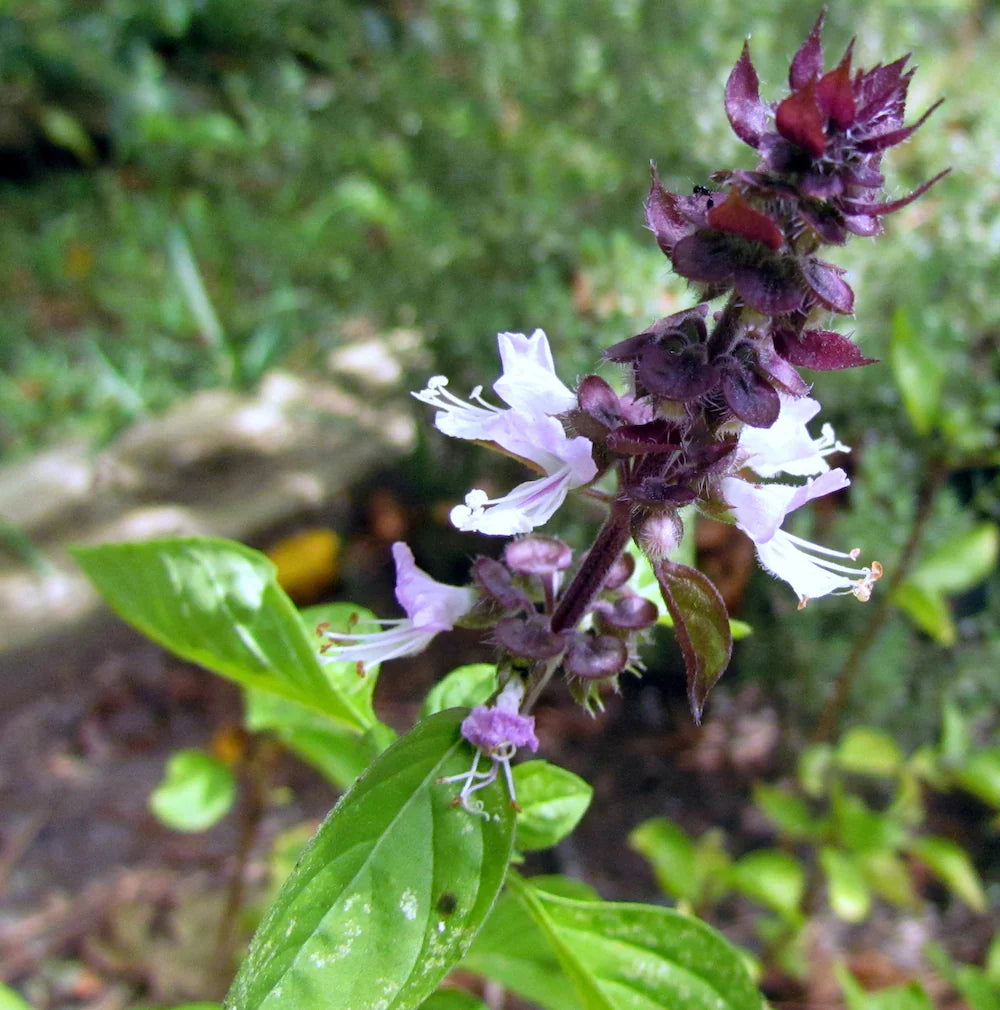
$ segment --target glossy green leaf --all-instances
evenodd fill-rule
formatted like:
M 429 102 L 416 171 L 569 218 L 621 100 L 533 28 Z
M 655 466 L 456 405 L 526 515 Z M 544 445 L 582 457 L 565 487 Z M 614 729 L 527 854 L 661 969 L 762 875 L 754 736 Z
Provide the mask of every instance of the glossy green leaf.
M 473 750 L 460 738 L 459 726 L 467 711 L 461 708 L 432 715 L 381 755 L 338 804 L 313 839 L 255 935 L 225 1004 L 228 1010 L 367 1010 L 375 1006 L 398 1010 L 418 1007 L 462 956 L 497 898 L 512 851 L 515 823 L 514 812 L 501 780 L 475 794 L 484 804 L 484 816 L 476 816 L 452 804 L 459 787 L 437 779 L 469 770 Z
M 546 1010 L 579 1010 L 580 1005 L 569 988 L 568 980 L 555 954 L 522 902 L 508 888 L 494 908 L 460 967 L 493 980 Z M 599 896 L 588 886 L 577 879 L 547 876 L 531 878 L 531 886 L 554 894 L 581 900 L 597 900 Z
M 518 849 L 529 851 L 551 847 L 571 833 L 585 813 L 591 801 L 593 790 L 589 784 L 568 770 L 541 760 L 533 760 L 514 766 L 513 773 L 517 801 L 521 809 L 517 817 L 516 845 Z
M 935 425 L 939 413 L 941 391 L 944 375 L 943 364 L 934 350 L 923 338 L 904 309 L 898 307 L 892 318 L 890 353 L 891 367 L 907 413 L 916 432 L 922 436 L 928 435 Z
M 434 993 L 420 1005 L 420 1010 L 490 1010 L 489 1006 L 479 998 L 467 992 L 455 989 L 441 989 Z
M 756 783 L 753 790 L 754 803 L 778 829 L 780 833 L 793 840 L 799 840 L 813 837 L 822 827 L 819 821 L 813 816 L 804 800 L 799 796 L 785 788 L 764 783 Z
M 841 739 L 836 749 L 835 758 L 839 767 L 845 771 L 857 774 L 876 776 L 892 776 L 898 773 L 904 757 L 894 739 L 884 732 L 865 726 L 857 726 L 848 730 Z
M 315 768 L 339 789 L 346 789 L 367 767 L 378 753 L 394 741 L 395 736 L 391 728 L 379 723 L 362 733 L 298 703 L 265 691 L 245 689 L 244 722 L 251 731 L 271 731 L 282 743 Z
M 1000 747 L 994 747 L 973 754 L 954 774 L 955 783 L 984 802 L 996 808 L 1000 808 Z
M 32 1010 L 31 1005 L 13 989 L 0 983 L 0 1010 Z
M 738 951 L 722 936 L 701 921 L 666 908 L 648 905 L 575 900 L 559 897 L 533 887 L 530 882 L 513 877 L 511 887 L 537 925 L 570 981 L 581 1010 L 649 1010 L 682 1007 L 686 1010 L 761 1010 L 762 1000 Z
M 673 621 L 675 634 L 685 660 L 689 704 L 696 722 L 700 722 L 707 696 L 728 665 L 732 650 L 732 638 L 727 610 L 720 594 L 712 582 L 697 569 L 667 561 L 662 561 L 654 566 L 663 599 Z
M 749 853 L 734 863 L 730 869 L 728 877 L 730 885 L 752 899 L 778 913 L 788 921 L 797 921 L 801 916 L 800 908 L 805 889 L 805 872 L 801 864 L 789 854 L 774 849 L 761 849 Z
M 907 847 L 909 852 L 919 858 L 945 886 L 977 912 L 985 911 L 987 902 L 981 881 L 969 856 L 963 848 L 951 839 L 935 836 L 921 836 L 911 840 Z
M 454 707 L 470 707 L 486 703 L 497 690 L 496 665 L 487 663 L 479 663 L 466 665 L 453 670 L 433 686 L 426 697 L 421 710 L 421 717 L 425 717 L 435 712 Z
M 957 632 L 950 606 L 946 597 L 939 591 L 911 581 L 904 581 L 892 592 L 892 602 L 910 618 L 917 627 L 941 645 L 950 646 L 955 643 Z
M 176 752 L 168 759 L 163 779 L 150 795 L 149 808 L 162 823 L 175 830 L 186 832 L 200 832 L 212 827 L 228 813 L 236 799 L 236 784 L 231 768 L 202 750 L 190 749 Z
M 366 730 L 374 721 L 369 711 L 351 695 L 342 696 L 333 688 L 319 660 L 313 642 L 292 602 L 276 582 L 274 566 L 264 555 L 231 541 L 215 538 L 187 537 L 134 543 L 120 543 L 75 548 L 72 555 L 114 611 L 145 634 L 178 655 L 249 687 L 270 691 L 316 709 L 360 731 Z
M 908 580 L 926 588 L 946 595 L 963 592 L 979 584 L 996 570 L 1000 545 L 1000 534 L 996 525 L 990 522 L 982 522 L 971 528 L 938 542 L 919 560 Z
M 835 969 L 836 977 L 843 990 L 847 1010 L 935 1010 L 932 1002 L 922 986 L 917 981 L 896 986 L 892 986 L 871 992 L 865 991 L 845 968 L 838 965 Z
M 871 908 L 871 893 L 864 875 L 858 864 L 850 854 L 828 847 L 822 847 L 819 853 L 819 861 L 826 878 L 828 899 L 832 910 L 837 917 L 847 922 L 860 922 L 867 916 Z

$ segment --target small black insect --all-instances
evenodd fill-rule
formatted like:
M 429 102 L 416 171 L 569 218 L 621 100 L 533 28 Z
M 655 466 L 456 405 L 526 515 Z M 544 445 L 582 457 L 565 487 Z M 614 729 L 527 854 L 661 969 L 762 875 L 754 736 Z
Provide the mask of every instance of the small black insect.
M 711 190 L 701 184 L 693 186 L 693 191 L 695 195 L 708 196 L 709 198 L 706 203 L 707 209 L 711 210 L 714 206 L 714 200 L 711 196 Z

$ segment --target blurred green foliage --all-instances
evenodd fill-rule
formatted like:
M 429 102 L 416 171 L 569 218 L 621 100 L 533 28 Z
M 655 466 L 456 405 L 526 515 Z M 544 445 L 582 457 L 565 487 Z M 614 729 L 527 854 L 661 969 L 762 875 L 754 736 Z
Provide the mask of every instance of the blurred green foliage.
M 406 326 L 420 332 L 458 391 L 493 375 L 496 331 L 546 328 L 566 379 L 595 367 L 600 349 L 693 297 L 674 277 L 642 225 L 641 206 L 651 157 L 669 188 L 687 190 L 718 168 L 753 163 L 726 124 L 721 87 L 748 33 L 767 99 L 780 94 L 788 59 L 815 19 L 816 8 L 796 2 L 499 1 L 195 0 L 9 0 L 0 10 L 0 137 L 4 167 L 0 229 L 0 455 L 15 457 L 73 431 L 99 443 L 136 416 L 161 409 L 191 390 L 222 383 L 250 386 L 269 367 L 321 370 L 328 352 L 358 336 Z M 857 59 L 867 65 L 913 51 L 920 68 L 911 91 L 911 120 L 942 94 L 948 102 L 889 163 L 889 195 L 899 196 L 947 164 L 954 171 L 925 197 L 889 220 L 890 235 L 837 252 L 857 291 L 856 338 L 883 365 L 816 377 L 815 391 L 842 439 L 855 447 L 850 509 L 796 517 L 830 545 L 862 545 L 892 572 L 918 523 L 912 566 L 937 544 L 996 541 L 1000 412 L 1000 293 L 994 277 L 1000 249 L 1000 108 L 994 100 L 995 57 L 1000 36 L 994 3 L 845 0 L 829 12 L 826 40 L 831 60 L 855 34 Z M 863 663 L 853 711 L 914 741 L 933 730 L 945 695 L 984 713 L 1000 704 L 997 578 L 983 555 L 974 582 L 952 571 L 944 589 L 915 580 L 896 588 L 898 604 Z M 739 646 L 734 671 L 771 682 L 801 725 L 817 712 L 872 610 L 835 600 L 797 614 L 787 590 L 758 573 L 744 613 L 757 632 Z M 935 473 L 930 504 L 919 519 L 921 495 Z

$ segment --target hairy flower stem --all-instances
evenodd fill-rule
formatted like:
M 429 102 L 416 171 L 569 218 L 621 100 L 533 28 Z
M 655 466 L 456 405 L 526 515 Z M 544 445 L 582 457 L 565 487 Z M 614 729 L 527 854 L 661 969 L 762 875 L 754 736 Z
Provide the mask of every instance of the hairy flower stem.
M 631 505 L 628 501 L 617 500 L 613 504 L 609 515 L 573 580 L 562 595 L 551 620 L 551 630 L 556 633 L 576 627 L 602 588 L 613 565 L 624 549 L 630 537 L 630 521 Z
M 841 716 L 853 689 L 863 669 L 862 661 L 877 640 L 888 618 L 894 592 L 909 574 L 921 544 L 938 492 L 951 473 L 948 465 L 939 459 L 931 459 L 918 491 L 917 507 L 908 536 L 884 589 L 879 595 L 877 603 L 870 613 L 868 624 L 855 641 L 852 649 L 834 682 L 834 688 L 821 713 L 812 737 L 813 742 L 829 742 L 836 733 Z

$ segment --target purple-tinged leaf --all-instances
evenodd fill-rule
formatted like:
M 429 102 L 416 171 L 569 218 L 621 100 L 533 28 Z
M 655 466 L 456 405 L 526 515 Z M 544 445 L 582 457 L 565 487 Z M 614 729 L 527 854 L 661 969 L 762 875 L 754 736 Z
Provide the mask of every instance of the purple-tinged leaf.
M 479 557 L 472 566 L 473 578 L 480 588 L 506 611 L 533 611 L 533 605 L 525 592 L 514 584 L 512 575 L 509 569 L 499 561 L 488 557 Z
M 903 69 L 909 58 L 908 54 L 885 66 L 878 66 L 862 75 L 856 87 L 857 118 L 859 122 L 866 122 L 878 116 L 882 117 L 886 115 L 901 117 L 909 84 L 913 71 L 903 73 Z
M 769 341 L 767 346 L 758 346 L 757 359 L 758 368 L 766 374 L 774 382 L 791 395 L 796 397 L 807 396 L 811 387 L 800 376 L 791 362 L 777 352 Z
M 951 172 L 950 168 L 941 172 L 904 197 L 893 201 L 881 203 L 868 203 L 850 200 L 844 200 L 842 205 L 847 213 L 851 214 L 871 216 L 889 214 L 904 207 L 919 197 L 938 181 Z
M 606 625 L 625 630 L 640 630 L 656 623 L 658 619 L 658 608 L 653 602 L 635 593 L 628 593 L 613 601 L 599 601 L 595 606 L 594 611 Z
M 789 85 L 792 90 L 798 90 L 821 75 L 823 70 L 822 32 L 825 20 L 825 8 L 818 17 L 810 34 L 800 47 L 791 62 L 789 76 Z
M 799 308 L 806 293 L 800 274 L 792 261 L 786 258 L 774 257 L 761 266 L 749 266 L 738 269 L 735 274 L 734 285 L 746 304 L 764 314 L 771 315 L 794 311 Z
M 670 255 L 670 251 L 679 240 L 691 232 L 693 226 L 681 213 L 676 196 L 666 191 L 660 182 L 655 164 L 651 162 L 651 186 L 645 206 L 645 213 L 648 226 L 653 233 L 660 247 L 666 255 Z
M 882 233 L 883 227 L 878 217 L 867 215 L 847 215 L 844 220 L 845 228 L 851 233 L 863 237 L 875 237 Z
M 551 631 L 541 614 L 531 618 L 511 617 L 502 619 L 496 626 L 494 636 L 497 643 L 515 655 L 535 660 L 549 660 L 560 654 L 566 647 L 565 639 L 561 635 Z
M 908 139 L 928 118 L 943 102 L 943 98 L 930 107 L 918 121 L 909 126 L 872 135 L 858 139 L 855 145 L 857 150 L 862 153 L 871 153 L 883 151 Z
M 719 591 L 705 575 L 696 569 L 663 559 L 653 565 L 665 604 L 673 621 L 675 633 L 684 657 L 687 674 L 687 688 L 689 703 L 696 723 L 700 723 L 705 703 L 709 693 L 728 665 L 732 650 L 732 639 L 727 610 Z
M 841 277 L 843 270 L 825 262 L 811 257 L 800 264 L 804 278 L 819 300 L 831 310 L 843 314 L 849 314 L 853 311 L 854 297 L 852 289 Z
M 724 370 L 721 380 L 721 389 L 727 404 L 738 418 L 753 427 L 769 428 L 777 419 L 780 408 L 780 398 L 772 385 L 752 368 L 735 366 Z
M 834 70 L 819 79 L 816 89 L 816 98 L 821 112 L 841 130 L 845 130 L 855 122 L 856 111 L 850 72 L 850 66 L 853 44 L 853 39 L 840 63 Z
M 661 417 L 646 423 L 620 426 L 608 434 L 606 445 L 610 451 L 625 455 L 641 455 L 681 450 L 678 426 Z
M 733 190 L 723 203 L 713 208 L 706 217 L 710 228 L 737 235 L 749 241 L 759 242 L 776 251 L 780 248 L 784 240 L 783 233 L 769 216 L 753 208 L 737 191 Z
M 679 353 L 674 353 L 653 344 L 645 349 L 641 355 L 636 370 L 637 378 L 642 387 L 651 393 L 671 400 L 684 401 L 704 395 L 716 386 L 718 379 L 718 370 L 706 362 L 704 346 L 689 348 Z
M 817 159 L 823 156 L 826 148 L 825 118 L 820 110 L 816 97 L 816 83 L 810 83 L 801 89 L 792 93 L 779 104 L 776 111 L 776 126 L 781 135 Z
M 725 91 L 725 107 L 730 124 L 739 138 L 752 147 L 756 148 L 762 135 L 767 129 L 767 110 L 759 95 L 759 80 L 750 57 L 749 45 L 745 42 L 741 56 L 727 80 Z
M 612 635 L 600 635 L 596 636 L 584 633 L 576 633 L 571 638 L 564 662 L 566 671 L 571 675 L 587 680 L 606 679 L 622 672 L 628 663 L 629 656 L 628 649 L 621 639 Z
M 726 281 L 732 277 L 735 266 L 733 251 L 733 240 L 726 237 L 724 233 L 715 233 L 700 231 L 679 241 L 674 248 L 671 258 L 675 271 L 686 278 L 707 283 Z
M 577 392 L 578 403 L 581 411 L 606 428 L 611 428 L 620 423 L 621 417 L 620 401 L 618 395 L 606 381 L 598 376 L 592 374 L 587 376 L 580 382 Z
M 819 329 L 809 329 L 796 334 L 786 330 L 775 333 L 775 347 L 785 360 L 794 365 L 822 371 L 838 370 L 875 363 L 878 359 L 866 357 L 854 342 L 847 337 L 834 331 Z
M 801 216 L 816 232 L 825 244 L 840 245 L 846 243 L 847 231 L 843 217 L 838 208 L 824 201 L 800 201 L 799 212 Z
M 647 477 L 629 488 L 629 496 L 631 500 L 653 505 L 660 504 L 671 504 L 679 507 L 690 504 L 697 498 L 696 492 L 686 486 L 678 484 L 666 478 L 660 477 Z

